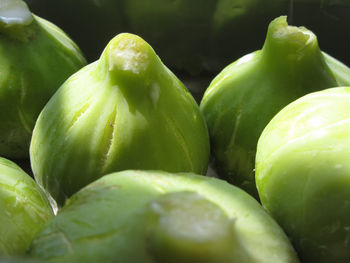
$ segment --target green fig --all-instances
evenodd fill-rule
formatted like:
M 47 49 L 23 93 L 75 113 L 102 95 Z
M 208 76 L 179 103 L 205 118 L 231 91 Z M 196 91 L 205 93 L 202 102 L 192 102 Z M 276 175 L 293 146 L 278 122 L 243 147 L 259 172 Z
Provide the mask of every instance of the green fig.
M 79 49 L 67 35 L 54 25 L 47 21 L 32 14 L 25 3 L 20 0 L 0 0 L 0 74 L 0 155 L 12 159 L 29 158 L 29 146 L 33 128 L 38 115 L 49 99 L 64 81 L 72 74 L 86 64 L 86 62 Z
M 179 263 L 269 263 L 273 262 L 286 263 L 299 262 L 294 250 L 284 232 L 270 216 L 265 212 L 257 201 L 242 190 L 219 179 L 202 176 L 190 173 L 172 174 L 160 171 L 137 171 L 129 170 L 106 175 L 90 184 L 71 197 L 57 215 L 34 239 L 29 249 L 29 254 L 50 262 L 130 262 L 147 263 L 156 262 Z
M 21 255 L 26 251 L 34 236 L 47 221 L 53 217 L 53 212 L 45 194 L 29 175 L 26 174 L 21 168 L 11 161 L 4 158 L 0 158 L 0 223 L 0 256 L 5 255 Z
M 11 257 L 5 256 L 7 257 L 0 257 L 0 263 L 46 263 L 42 261 L 37 259 L 26 256 L 18 257 Z
M 286 21 L 286 16 L 276 18 L 270 23 L 263 48 L 245 56 L 228 66 L 215 77 L 206 91 L 200 105 L 201 110 L 205 117 L 208 126 L 213 156 L 219 176 L 240 187 L 257 197 L 257 192 L 254 180 L 254 165 L 257 141 L 263 129 L 276 113 L 286 105 L 292 101 L 310 92 L 337 86 L 350 84 L 350 69 L 340 62 L 321 51 L 318 45 L 316 36 L 310 31 L 303 27 L 289 26 Z
M 208 131 L 203 117 L 196 102 L 182 83 L 161 61 L 152 48 L 141 38 L 133 34 L 123 33 L 112 39 L 106 47 L 99 60 L 82 69 L 67 80 L 59 89 L 42 111 L 36 123 L 30 148 L 31 162 L 35 178 L 61 206 L 65 199 L 81 188 L 104 174 L 125 169 L 154 169 L 172 172 L 193 172 L 205 175 L 208 166 L 209 150 Z
M 265 128 L 258 142 L 256 161 L 256 182 L 262 204 L 278 222 L 290 237 L 294 244 L 301 261 L 309 263 L 350 262 L 350 245 L 349 241 L 350 233 L 350 142 L 350 87 L 337 87 L 309 94 L 291 103 L 278 113 Z

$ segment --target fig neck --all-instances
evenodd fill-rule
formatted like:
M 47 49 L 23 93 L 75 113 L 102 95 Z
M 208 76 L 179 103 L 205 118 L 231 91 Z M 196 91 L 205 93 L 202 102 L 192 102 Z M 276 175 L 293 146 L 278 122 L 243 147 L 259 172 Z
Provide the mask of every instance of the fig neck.
M 157 77 L 162 71 L 162 63 L 150 45 L 141 38 L 135 35 L 127 33 L 123 33 L 118 35 L 110 41 L 102 54 L 99 62 L 101 73 L 109 79 L 110 86 L 119 88 L 128 101 L 128 102 L 136 105 L 140 105 L 147 101 L 149 97 L 150 89 L 153 83 L 157 81 Z
M 282 72 L 290 72 L 307 70 L 316 71 L 323 71 L 328 68 L 325 63 L 323 55 L 319 47 L 316 35 L 311 31 L 303 27 L 289 26 L 286 19 L 286 16 L 281 16 L 272 21 L 269 26 L 265 42 L 261 53 L 261 57 L 267 67 L 277 67 Z

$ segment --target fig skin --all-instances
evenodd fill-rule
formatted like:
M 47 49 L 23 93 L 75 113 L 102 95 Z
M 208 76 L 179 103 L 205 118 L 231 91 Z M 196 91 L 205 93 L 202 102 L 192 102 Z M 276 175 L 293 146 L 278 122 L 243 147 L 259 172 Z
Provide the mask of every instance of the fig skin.
M 47 222 L 53 217 L 53 212 L 45 194 L 29 175 L 26 174 L 21 168 L 11 161 L 0 157 L 0 178 L 1 182 L 0 187 L 0 220 L 1 224 L 0 229 L 0 256 L 11 255 L 23 255 L 35 235 L 43 226 Z
M 29 158 L 29 146 L 33 128 L 38 115 L 49 99 L 64 81 L 72 74 L 86 64 L 85 60 L 81 52 L 74 42 L 63 32 L 53 24 L 39 17 L 32 14 L 24 2 L 20 0 L 2 0 L 0 7 L 0 70 L 1 74 L 0 83 L 0 155 L 7 158 L 14 159 Z
M 316 36 L 310 31 L 303 27 L 294 27 L 287 24 L 285 16 L 277 18 L 270 23 L 264 45 L 262 49 L 249 54 L 229 65 L 218 74 L 213 80 L 206 91 L 201 102 L 200 107 L 208 125 L 213 159 L 217 172 L 220 177 L 242 188 L 258 198 L 254 177 L 256 146 L 261 132 L 274 115 L 286 105 L 296 99 L 310 92 L 342 85 L 350 85 L 350 69 L 340 62 L 321 51 L 318 45 Z
M 242 190 L 219 179 L 186 173 L 172 174 L 161 171 L 137 171 L 129 170 L 106 175 L 90 184 L 71 197 L 55 218 L 35 238 L 29 250 L 29 254 L 50 262 L 153 262 L 201 262 L 210 263 L 214 262 L 225 263 L 231 262 L 260 263 L 281 262 L 299 262 L 293 249 L 283 231 L 269 215 L 265 212 L 257 201 Z
M 4 257 L 0 257 L 0 263 L 45 263 L 40 260 L 33 258 L 27 257 L 29 256 L 15 257 L 10 257 L 6 256 Z
M 163 64 L 152 48 L 141 38 L 132 34 L 125 33 L 118 35 L 110 41 L 98 61 L 90 64 L 69 78 L 59 89 L 42 111 L 35 126 L 30 149 L 31 163 L 36 180 L 61 206 L 65 199 L 92 181 L 107 173 L 128 169 L 163 170 L 171 172 L 193 172 L 205 175 L 208 166 L 209 152 L 209 141 L 207 127 L 196 102 L 180 80 Z
M 337 87 L 309 94 L 291 103 L 280 111 L 265 128 L 258 142 L 256 161 L 256 182 L 262 204 L 283 228 L 290 237 L 302 262 L 318 263 L 333 262 L 350 262 L 349 238 L 350 210 L 349 204 L 350 198 L 349 134 L 350 126 L 350 87 Z

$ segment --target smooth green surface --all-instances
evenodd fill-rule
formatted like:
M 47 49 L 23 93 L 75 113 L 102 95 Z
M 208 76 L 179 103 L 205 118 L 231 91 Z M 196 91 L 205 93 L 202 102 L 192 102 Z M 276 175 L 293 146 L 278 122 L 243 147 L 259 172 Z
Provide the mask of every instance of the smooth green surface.
M 213 156 L 220 177 L 222 177 L 246 190 L 257 197 L 257 192 L 254 181 L 254 164 L 257 141 L 263 129 L 276 113 L 292 101 L 310 92 L 346 84 L 350 85 L 350 69 L 335 59 L 321 52 L 318 45 L 316 36 L 306 28 L 289 26 L 286 21 L 286 17 L 279 17 L 272 21 L 269 27 L 264 45 L 262 49 L 249 54 L 231 64 L 215 77 L 206 91 L 200 105 L 201 110 L 205 117 L 208 125 Z
M 24 256 L 22 257 L 0 257 L 0 263 L 45 263 L 40 260 L 28 257 L 29 256 Z
M 177 77 L 164 66 L 152 48 L 140 37 L 130 34 L 120 34 L 111 40 L 98 60 L 79 71 L 67 80 L 44 108 L 35 126 L 31 146 L 31 162 L 35 178 L 62 206 L 64 199 L 103 174 L 128 169 L 157 169 L 172 172 L 193 172 L 205 175 L 208 166 L 209 150 L 209 141 L 207 127 L 196 102 Z
M 349 160 L 350 148 L 349 144 L 350 132 L 350 87 L 340 87 L 312 93 L 297 100 L 286 107 L 267 125 L 259 140 L 256 161 L 256 180 L 262 204 L 280 224 L 291 238 L 302 262 L 314 263 L 345 262 L 350 262 L 349 236 L 350 214 L 350 164 Z
M 86 63 L 79 49 L 65 33 L 49 22 L 31 14 L 23 1 L 8 1 L 1 0 L 0 5 L 0 70 L 1 74 L 0 85 L 0 155 L 12 159 L 29 158 L 29 144 L 34 124 L 40 112 L 49 99 L 63 82 Z
M 196 262 L 243 263 L 299 262 L 293 249 L 284 233 L 271 217 L 265 212 L 257 201 L 240 189 L 218 179 L 191 174 L 173 174 L 157 171 L 125 171 L 107 175 L 99 179 L 72 196 L 58 214 L 34 240 L 30 249 L 30 254 L 52 262 L 126 262 Z
M 24 253 L 31 242 L 34 236 L 53 215 L 53 212 L 45 195 L 39 187 L 30 176 L 25 173 L 21 168 L 14 163 L 4 158 L 0 158 L 0 240 L 0 255 L 20 255 Z

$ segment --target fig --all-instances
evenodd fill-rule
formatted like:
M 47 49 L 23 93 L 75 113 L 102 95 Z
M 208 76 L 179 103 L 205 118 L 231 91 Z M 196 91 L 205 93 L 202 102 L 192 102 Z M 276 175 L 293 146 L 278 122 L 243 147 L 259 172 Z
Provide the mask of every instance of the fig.
M 205 93 L 200 105 L 201 110 L 205 117 L 208 126 L 214 163 L 219 176 L 240 187 L 257 197 L 258 196 L 254 180 L 254 166 L 257 141 L 263 129 L 276 113 L 290 102 L 310 92 L 350 84 L 350 69 L 334 58 L 322 52 L 319 48 L 316 35 L 304 27 L 294 27 L 287 24 L 285 15 L 273 20 L 269 25 L 265 42 L 262 49 L 249 54 L 229 65 L 213 79 Z
M 74 42 L 63 32 L 53 24 L 31 13 L 26 4 L 20 0 L 0 0 L 0 70 L 1 74 L 0 87 L 0 155 L 7 158 L 14 159 L 29 158 L 29 146 L 33 128 L 38 115 L 49 99 L 64 81 L 72 74 L 86 64 L 85 60 L 81 52 Z
M 11 161 L 0 157 L 0 208 L 0 220 L 1 224 L 0 229 L 0 256 L 9 255 L 23 255 L 33 238 L 45 223 L 53 217 L 53 211 L 45 194 L 29 175 L 26 174 L 21 168 Z
M 141 38 L 132 34 L 124 33 L 118 35 L 111 40 L 103 52 L 99 60 L 85 67 L 72 76 L 64 83 L 50 100 L 41 113 L 34 128 L 30 149 L 31 163 L 34 175 L 39 184 L 61 205 L 65 199 L 81 188 L 104 174 L 127 169 L 163 170 L 171 172 L 193 172 L 205 175 L 208 166 L 209 150 L 209 141 L 207 128 L 203 117 L 196 102 L 183 84 L 161 61 L 151 46 Z
M 294 250 L 284 232 L 272 218 L 265 212 L 257 201 L 239 188 L 219 179 L 188 173 L 173 174 L 161 171 L 141 171 L 129 170 L 105 175 L 82 189 L 71 197 L 57 215 L 34 239 L 29 249 L 29 254 L 50 262 L 147 262 L 218 263 L 241 262 L 249 263 L 292 262 L 299 262 Z
M 1 257 L 0 259 L 0 263 L 45 263 L 40 260 L 32 258 L 28 258 L 27 256 L 19 257 L 11 257 L 5 256 L 7 257 Z
M 350 220 L 350 159 L 349 155 L 350 121 L 350 87 L 337 87 L 309 94 L 291 103 L 280 111 L 265 128 L 258 142 L 256 161 L 256 181 L 259 194 L 262 204 L 283 228 L 290 237 L 302 262 L 314 263 L 339 262 L 350 262 L 349 230 Z

